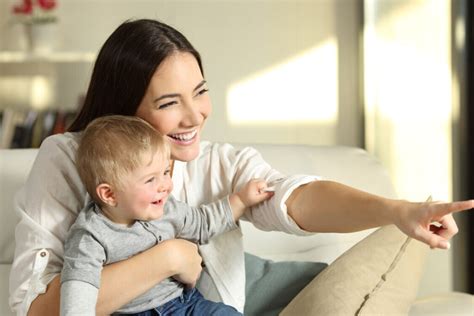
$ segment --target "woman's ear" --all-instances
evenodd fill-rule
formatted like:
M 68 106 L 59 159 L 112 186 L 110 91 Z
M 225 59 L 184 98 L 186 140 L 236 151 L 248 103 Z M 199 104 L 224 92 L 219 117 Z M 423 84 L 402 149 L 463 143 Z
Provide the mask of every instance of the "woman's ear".
M 99 184 L 96 188 L 96 193 L 97 195 L 103 203 L 109 206 L 113 207 L 117 205 L 117 203 L 114 192 L 112 188 L 109 184 L 105 183 L 101 183 L 103 184 Z

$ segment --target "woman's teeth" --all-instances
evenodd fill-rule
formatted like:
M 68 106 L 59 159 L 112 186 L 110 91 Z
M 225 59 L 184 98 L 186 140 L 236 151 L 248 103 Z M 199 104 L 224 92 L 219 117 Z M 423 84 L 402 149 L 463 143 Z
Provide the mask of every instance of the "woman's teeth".
M 188 141 L 192 139 L 196 136 L 197 132 L 197 130 L 195 130 L 193 131 L 188 133 L 176 134 L 170 134 L 169 136 L 175 139 L 182 141 Z

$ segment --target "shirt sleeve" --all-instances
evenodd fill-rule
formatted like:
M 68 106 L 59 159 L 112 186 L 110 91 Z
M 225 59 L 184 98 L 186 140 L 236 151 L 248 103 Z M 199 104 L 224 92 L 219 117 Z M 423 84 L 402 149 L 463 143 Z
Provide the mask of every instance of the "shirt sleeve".
M 319 179 L 318 177 L 305 175 L 293 175 L 291 176 L 285 176 L 277 180 L 276 181 L 274 196 L 270 199 L 250 208 L 244 215 L 242 219 L 250 221 L 259 229 L 269 231 L 282 231 L 297 235 L 310 235 L 315 234 L 301 229 L 288 213 L 286 205 L 286 201 L 294 190 L 300 186 Z
M 67 239 L 64 248 L 64 262 L 61 275 L 61 284 L 72 280 L 85 282 L 90 284 L 99 289 L 102 268 L 106 260 L 106 253 L 103 246 L 101 244 L 89 231 L 81 227 L 75 228 L 77 226 L 74 225 L 70 235 Z
M 275 184 L 275 194 L 272 198 L 249 209 L 241 219 L 250 221 L 259 229 L 267 231 L 281 231 L 297 235 L 307 235 L 314 234 L 301 229 L 298 225 L 288 214 L 286 206 L 286 201 L 293 191 L 300 186 L 319 179 L 319 177 L 312 175 L 286 175 L 273 168 L 266 162 L 258 151 L 251 147 L 246 147 L 242 149 L 236 149 L 232 146 L 228 144 L 223 144 L 214 149 L 220 157 L 221 170 L 226 170 L 226 177 L 231 183 L 231 188 L 232 192 L 236 192 L 251 179 L 256 178 L 260 178 L 264 179 L 271 184 Z
M 74 138 L 63 135 L 56 135 L 48 138 L 43 142 L 24 186 L 17 194 L 15 200 L 15 210 L 20 218 L 15 231 L 15 255 L 10 276 L 10 306 L 17 314 L 25 315 L 29 309 L 31 302 L 40 294 L 44 293 L 49 282 L 61 272 L 63 261 L 63 245 L 68 231 L 80 210 L 84 206 L 87 194 L 75 168 L 75 154 L 77 143 Z
M 215 202 L 199 206 L 200 207 L 192 207 L 175 199 L 168 201 L 173 203 L 174 210 L 179 211 L 183 217 L 181 229 L 177 237 L 189 240 L 201 244 L 206 244 L 213 237 L 219 234 L 229 231 L 238 227 L 233 219 L 232 210 L 229 203 L 228 196 Z
M 98 293 L 98 289 L 90 284 L 88 283 L 77 281 L 67 281 L 61 285 L 60 304 L 60 316 L 77 315 L 95 315 Z

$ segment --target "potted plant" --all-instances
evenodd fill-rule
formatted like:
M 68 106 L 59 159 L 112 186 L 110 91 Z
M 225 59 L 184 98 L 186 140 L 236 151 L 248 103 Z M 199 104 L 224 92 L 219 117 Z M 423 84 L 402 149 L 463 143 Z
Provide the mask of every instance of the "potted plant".
M 21 0 L 21 2 L 13 6 L 12 11 L 15 21 L 24 25 L 26 32 L 30 50 L 34 53 L 47 53 L 52 50 L 57 36 L 57 26 L 58 18 L 56 10 L 57 6 L 56 0 Z

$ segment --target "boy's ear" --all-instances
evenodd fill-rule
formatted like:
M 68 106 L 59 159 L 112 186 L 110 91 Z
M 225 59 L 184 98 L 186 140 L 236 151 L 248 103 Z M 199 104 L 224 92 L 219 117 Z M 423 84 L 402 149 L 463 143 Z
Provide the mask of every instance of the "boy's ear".
M 96 193 L 97 195 L 103 203 L 109 206 L 113 207 L 117 205 L 117 203 L 114 192 L 112 188 L 109 184 L 105 183 L 101 183 L 103 184 L 99 184 L 96 188 Z

